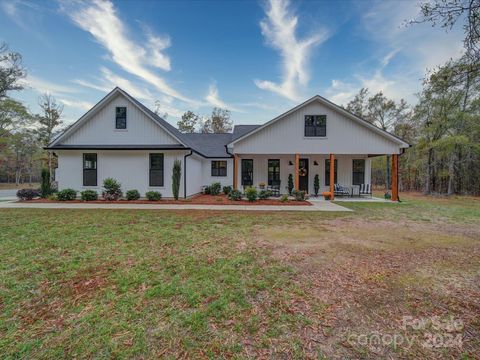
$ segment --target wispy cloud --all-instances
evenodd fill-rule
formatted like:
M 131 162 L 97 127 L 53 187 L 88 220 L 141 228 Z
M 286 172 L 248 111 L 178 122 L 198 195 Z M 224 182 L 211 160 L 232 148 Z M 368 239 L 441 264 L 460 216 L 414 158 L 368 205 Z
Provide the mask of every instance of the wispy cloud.
M 90 109 L 95 105 L 87 101 L 76 100 L 72 100 L 61 98 L 59 98 L 59 101 L 65 105 L 69 107 L 72 107 L 80 109 L 86 111 L 90 110 Z
M 73 87 L 63 85 L 52 82 L 32 75 L 28 75 L 26 79 L 23 82 L 26 87 L 31 89 L 39 93 L 48 93 L 54 95 L 60 95 L 76 93 L 79 91 Z
M 169 57 L 161 51 L 170 46 L 170 41 L 155 35 L 150 31 L 146 34 L 149 46 L 143 47 L 138 45 L 128 37 L 128 29 L 120 19 L 112 2 L 101 0 L 94 0 L 87 3 L 62 4 L 64 12 L 68 14 L 74 23 L 82 29 L 88 32 L 103 46 L 108 50 L 113 61 L 123 69 L 155 87 L 160 92 L 186 102 L 192 101 L 173 88 L 152 69 L 170 70 L 171 66 Z
M 431 70 L 452 58 L 460 56 L 462 52 L 462 32 L 457 30 L 447 33 L 441 29 L 433 28 L 428 24 L 419 24 L 412 26 L 405 26 L 405 21 L 415 18 L 419 10 L 417 2 L 374 2 L 368 4 L 368 8 L 360 2 L 361 24 L 364 30 L 364 36 L 374 43 L 379 53 L 374 64 L 366 69 L 360 69 L 345 79 L 334 79 L 326 92 L 328 97 L 335 102 L 344 104 L 353 98 L 362 87 L 367 87 L 372 94 L 381 91 L 387 96 L 398 101 L 403 98 L 410 102 L 416 102 L 415 94 L 421 89 L 421 80 L 425 75 L 427 70 Z
M 36 3 L 24 0 L 5 0 L 0 2 L 0 8 L 18 27 L 27 32 L 46 45 L 51 46 L 50 41 L 43 33 L 40 29 L 43 17 L 42 10 L 44 9 Z
M 217 86 L 214 84 L 209 85 L 209 90 L 207 95 L 205 99 L 210 105 L 221 108 L 226 109 L 237 112 L 242 112 L 242 110 L 228 104 L 222 100 L 220 99 Z
M 255 84 L 260 88 L 264 90 L 268 90 L 276 93 L 291 100 L 297 100 L 302 96 L 299 93 L 299 85 L 305 86 L 309 81 L 308 62 L 310 54 L 314 47 L 325 41 L 328 37 L 328 31 L 325 29 L 319 29 L 312 35 L 303 39 L 298 39 L 296 33 L 298 21 L 298 17 L 291 12 L 289 8 L 289 2 L 286 0 L 270 0 L 266 12 L 267 17 L 260 22 L 262 33 L 266 40 L 268 45 L 279 51 L 282 59 L 282 83 L 276 83 L 265 80 L 255 80 Z

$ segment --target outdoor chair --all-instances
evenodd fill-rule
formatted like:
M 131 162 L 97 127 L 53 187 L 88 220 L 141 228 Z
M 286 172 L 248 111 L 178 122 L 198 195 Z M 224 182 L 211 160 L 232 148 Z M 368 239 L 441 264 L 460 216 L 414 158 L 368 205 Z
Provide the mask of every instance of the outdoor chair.
M 273 184 L 268 186 L 267 189 L 268 190 L 272 192 L 272 196 L 278 197 L 279 195 L 280 197 L 280 181 L 277 183 L 273 183 Z
M 361 184 L 359 188 L 359 196 L 368 196 L 372 197 L 372 188 L 370 184 Z
M 334 196 L 351 196 L 350 190 L 346 187 L 343 186 L 339 184 L 334 184 Z

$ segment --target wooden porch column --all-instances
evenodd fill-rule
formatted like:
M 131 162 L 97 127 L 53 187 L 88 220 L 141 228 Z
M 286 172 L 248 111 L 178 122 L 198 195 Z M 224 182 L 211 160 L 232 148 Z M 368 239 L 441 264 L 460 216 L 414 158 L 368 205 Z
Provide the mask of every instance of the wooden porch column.
M 234 154 L 233 179 L 233 189 L 236 190 L 237 190 L 238 186 L 238 166 L 239 158 L 237 154 Z
M 299 160 L 300 156 L 299 154 L 295 154 L 295 177 L 294 188 L 297 190 L 299 190 Z
M 391 157 L 392 161 L 392 167 L 391 165 L 392 170 L 391 179 L 391 185 L 392 193 L 391 200 L 394 201 L 399 201 L 398 186 L 398 155 L 394 153 Z
M 334 163 L 334 155 L 332 154 L 330 154 L 330 159 L 329 157 L 330 165 L 330 175 L 329 173 L 330 179 L 330 199 L 333 200 L 334 200 L 334 178 L 335 180 L 334 173 L 334 168 L 335 170 Z

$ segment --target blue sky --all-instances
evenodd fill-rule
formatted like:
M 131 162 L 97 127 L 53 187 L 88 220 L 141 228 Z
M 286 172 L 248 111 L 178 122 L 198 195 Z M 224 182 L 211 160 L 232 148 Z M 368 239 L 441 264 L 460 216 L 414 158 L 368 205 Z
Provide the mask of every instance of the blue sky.
M 460 28 L 449 32 L 426 25 L 411 27 L 402 26 L 404 20 L 413 18 L 419 12 L 415 1 L 241 1 L 79 1 L 58 1 L 0 0 L 0 39 L 22 54 L 28 71 L 26 91 L 12 95 L 27 104 L 33 112 L 38 111 L 37 100 L 40 93 L 49 91 L 64 105 L 64 121 L 69 123 L 77 119 L 114 87 L 118 85 L 152 109 L 159 103 L 161 113 L 168 113 L 167 120 L 174 124 L 183 111 L 190 110 L 202 115 L 209 115 L 213 106 L 229 108 L 236 124 L 263 123 L 316 94 L 322 95 L 339 104 L 346 104 L 361 87 L 368 87 L 372 92 L 383 91 L 389 97 L 414 102 L 425 71 L 458 56 L 462 50 L 462 32 Z

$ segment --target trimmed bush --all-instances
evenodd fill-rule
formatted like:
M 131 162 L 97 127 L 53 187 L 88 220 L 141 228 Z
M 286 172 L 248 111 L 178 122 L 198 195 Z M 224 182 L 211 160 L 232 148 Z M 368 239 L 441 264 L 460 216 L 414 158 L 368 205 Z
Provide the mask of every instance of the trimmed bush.
M 51 186 L 50 177 L 50 173 L 48 169 L 44 168 L 43 168 L 41 172 L 41 176 L 42 180 L 41 185 L 41 190 L 40 188 L 42 198 L 46 198 L 51 194 L 53 193 L 53 190 Z
M 317 198 L 319 192 L 320 186 L 319 176 L 317 173 L 314 178 L 314 193 Z
M 293 180 L 293 176 L 294 175 L 290 174 L 288 176 L 288 185 L 287 187 L 289 195 L 292 195 L 293 190 L 294 186 Z
M 179 196 L 179 192 L 181 176 L 181 161 L 177 159 L 177 160 L 174 161 L 174 163 L 172 171 L 172 192 L 175 200 L 178 200 Z
M 21 189 L 17 191 L 16 195 L 19 199 L 24 200 L 31 200 L 36 197 L 38 197 L 41 195 L 39 191 L 38 190 L 30 189 Z
M 257 189 L 253 187 L 247 187 L 245 191 L 245 195 L 248 200 L 248 201 L 252 202 L 256 201 L 258 196 Z
M 232 190 L 232 186 L 223 186 L 223 192 L 225 195 L 229 195 Z
M 161 200 L 162 196 L 160 192 L 156 191 L 149 191 L 145 193 L 146 197 L 149 201 L 157 201 Z
M 138 200 L 140 198 L 140 194 L 138 190 L 134 189 L 130 190 L 129 189 L 126 193 L 126 199 L 130 201 L 134 200 Z
M 273 195 L 272 191 L 268 190 L 260 190 L 258 193 L 258 198 L 261 200 L 265 200 L 272 196 Z
M 103 180 L 103 185 L 104 191 L 103 189 L 102 195 L 105 200 L 114 201 L 115 201 L 122 197 L 121 184 L 116 180 L 112 178 L 107 178 Z
M 283 202 L 288 202 L 289 200 L 288 196 L 287 194 L 283 194 L 280 198 L 280 201 Z
M 205 186 L 204 190 L 203 191 L 204 194 L 209 195 L 211 194 L 211 191 L 210 186 Z
M 85 190 L 80 193 L 81 199 L 81 200 L 86 201 L 93 201 L 98 199 L 98 194 L 96 191 L 92 190 Z
M 295 190 L 293 192 L 293 196 L 294 196 L 296 201 L 304 201 L 305 199 L 306 192 L 305 191 Z
M 62 201 L 70 201 L 75 200 L 77 195 L 77 191 L 73 189 L 68 188 L 63 190 L 62 190 L 57 193 L 57 200 Z
M 238 201 L 242 199 L 242 195 L 241 191 L 237 190 L 233 190 L 228 194 L 228 198 L 231 200 Z
M 214 182 L 216 183 L 213 183 L 209 186 L 210 192 L 208 192 L 212 195 L 219 195 L 221 190 L 222 190 L 221 183 L 219 182 Z

